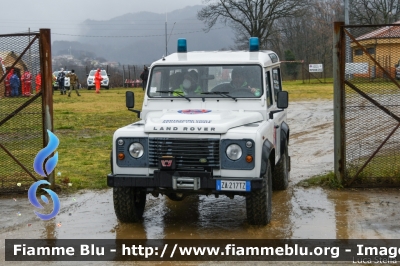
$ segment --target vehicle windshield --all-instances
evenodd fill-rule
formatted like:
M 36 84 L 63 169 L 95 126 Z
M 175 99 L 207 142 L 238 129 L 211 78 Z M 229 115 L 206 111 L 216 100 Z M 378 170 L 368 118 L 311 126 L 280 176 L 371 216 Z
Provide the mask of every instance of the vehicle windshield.
M 260 65 L 193 65 L 194 66 L 187 65 L 183 66 L 156 66 L 152 68 L 147 92 L 149 97 L 163 97 L 167 98 L 174 97 L 187 97 L 192 98 L 219 97 L 230 98 L 235 97 L 254 98 L 258 98 L 263 94 L 262 69 Z
M 91 70 L 89 74 L 89 76 L 94 76 L 97 71 L 98 70 Z M 103 76 L 107 76 L 107 74 L 105 70 L 101 70 L 101 75 Z

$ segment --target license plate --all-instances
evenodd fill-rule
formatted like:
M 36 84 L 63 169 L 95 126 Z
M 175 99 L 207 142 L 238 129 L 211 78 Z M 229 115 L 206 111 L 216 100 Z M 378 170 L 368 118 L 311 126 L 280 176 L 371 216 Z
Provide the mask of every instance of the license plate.
M 251 182 L 249 181 L 242 181 L 222 180 L 216 180 L 216 190 L 221 191 L 251 191 Z

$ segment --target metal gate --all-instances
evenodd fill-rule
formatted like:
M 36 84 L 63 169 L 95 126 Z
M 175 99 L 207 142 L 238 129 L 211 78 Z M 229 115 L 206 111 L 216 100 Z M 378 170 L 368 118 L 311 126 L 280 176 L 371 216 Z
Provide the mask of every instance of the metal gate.
M 400 57 L 400 24 L 357 26 L 345 26 L 341 21 L 334 24 L 334 90 L 335 173 L 344 186 L 361 187 L 387 187 L 400 185 L 400 114 Z
M 48 143 L 47 129 L 53 131 L 53 115 L 51 75 L 50 29 L 43 29 L 36 33 L 0 35 L 0 194 L 25 191 L 35 181 L 43 178 L 34 172 L 33 161 L 37 154 Z M 54 174 L 47 177 L 54 187 Z

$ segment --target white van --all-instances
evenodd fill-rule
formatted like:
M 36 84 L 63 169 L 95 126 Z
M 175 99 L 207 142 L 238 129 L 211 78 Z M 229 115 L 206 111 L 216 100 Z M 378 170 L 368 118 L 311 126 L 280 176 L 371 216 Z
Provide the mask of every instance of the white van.
M 95 74 L 97 70 L 91 70 L 89 74 L 87 74 L 87 84 L 88 90 L 90 90 L 95 87 L 94 78 Z M 101 70 L 101 75 L 103 79 L 101 82 L 101 87 L 102 87 L 108 90 L 109 88 L 109 74 L 107 74 L 106 70 Z

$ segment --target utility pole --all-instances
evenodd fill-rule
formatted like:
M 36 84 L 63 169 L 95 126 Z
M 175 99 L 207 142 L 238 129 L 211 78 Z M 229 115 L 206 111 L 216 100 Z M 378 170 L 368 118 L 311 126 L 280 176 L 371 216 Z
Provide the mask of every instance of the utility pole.
M 31 45 L 29 48 L 29 63 L 28 70 L 33 74 L 32 68 L 32 64 L 31 51 Z M 29 38 L 29 43 L 31 42 L 30 33 L 30 27 L 28 28 Z M 32 90 L 32 89 L 32 87 L 30 93 L 34 92 Z
M 31 71 L 31 65 L 32 63 L 31 60 L 32 62 L 31 57 L 31 47 L 29 47 L 29 71 Z M 31 40 L 30 35 L 30 26 L 28 29 L 29 36 L 28 34 L 29 38 L 29 44 Z
M 165 56 L 166 56 L 168 55 L 167 50 L 167 12 L 166 14 L 165 29 Z

